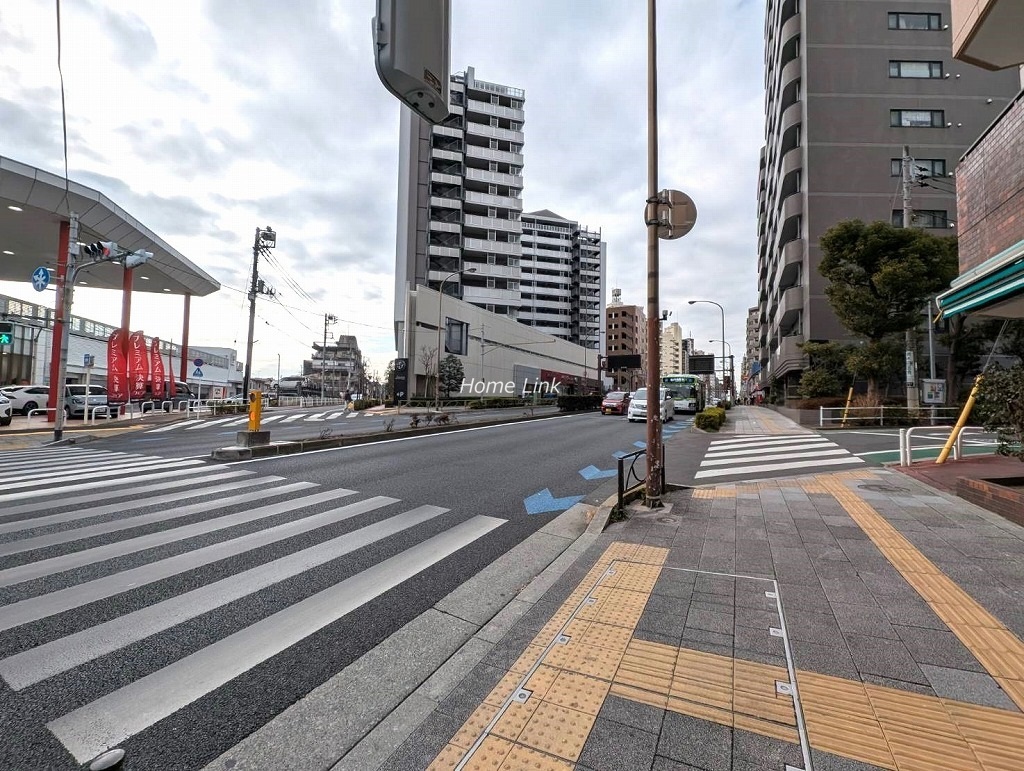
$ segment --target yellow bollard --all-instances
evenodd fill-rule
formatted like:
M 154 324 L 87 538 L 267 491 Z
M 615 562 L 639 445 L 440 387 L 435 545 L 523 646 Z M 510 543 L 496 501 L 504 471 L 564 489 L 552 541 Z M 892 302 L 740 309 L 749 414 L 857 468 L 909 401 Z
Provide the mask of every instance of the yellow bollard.
M 249 395 L 249 408 L 248 431 L 255 432 L 260 430 L 260 426 L 262 411 L 262 392 L 259 390 L 252 390 Z
M 847 400 L 845 405 L 843 414 L 842 418 L 841 427 L 846 428 L 848 410 L 849 410 L 852 401 L 854 390 L 852 384 L 848 392 Z
M 936 460 L 936 464 L 941 464 L 945 462 L 959 434 L 967 420 L 974 405 L 979 388 L 984 375 L 979 374 L 976 378 L 971 392 L 962 412 L 943 448 Z

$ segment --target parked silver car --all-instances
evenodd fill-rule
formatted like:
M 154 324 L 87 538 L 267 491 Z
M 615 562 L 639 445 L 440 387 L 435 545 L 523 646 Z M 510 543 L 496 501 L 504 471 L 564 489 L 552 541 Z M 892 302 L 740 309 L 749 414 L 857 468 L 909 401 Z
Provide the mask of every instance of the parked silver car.
M 12 421 L 13 410 L 12 405 L 9 399 L 0 392 L 0 426 L 9 426 Z

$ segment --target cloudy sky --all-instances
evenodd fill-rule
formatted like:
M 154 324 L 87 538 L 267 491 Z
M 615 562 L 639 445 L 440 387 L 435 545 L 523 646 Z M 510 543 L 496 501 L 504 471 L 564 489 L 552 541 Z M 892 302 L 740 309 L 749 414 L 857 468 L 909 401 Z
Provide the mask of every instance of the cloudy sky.
M 247 317 L 244 295 L 255 227 L 270 225 L 277 231 L 276 267 L 267 264 L 261 275 L 278 289 L 277 301 L 258 301 L 254 373 L 275 376 L 279 353 L 283 375 L 297 371 L 330 312 L 341 320 L 333 331 L 356 335 L 364 352 L 381 372 L 394 354 L 393 317 L 399 104 L 376 79 L 370 31 L 376 0 L 177 0 L 171 4 L 120 0 L 64 0 L 61 18 L 70 177 L 107 195 L 222 283 L 222 292 L 192 301 L 192 344 L 235 347 L 244 358 Z M 477 78 L 526 89 L 524 211 L 546 208 L 600 230 L 608 244 L 608 288 L 621 287 L 625 303 L 646 305 L 646 239 L 642 218 L 646 186 L 646 4 L 640 0 L 452 0 L 452 71 L 474 66 Z M 740 365 L 747 307 L 756 304 L 756 178 L 763 133 L 762 59 L 763 4 L 747 0 L 662 0 L 659 9 L 660 186 L 688 191 L 698 205 L 698 224 L 685 239 L 661 242 L 661 306 L 705 349 L 718 351 L 722 317 L 714 305 L 686 305 L 693 298 L 716 300 L 726 308 L 726 336 Z M 54 0 L 20 0 L 0 3 L 0 155 L 59 174 L 64 168 Z M 181 298 L 147 296 L 132 306 L 132 325 L 154 336 L 181 339 Z M 76 289 L 75 313 L 116 325 L 120 306 L 116 293 Z M 38 301 L 29 284 L 0 283 L 0 292 Z

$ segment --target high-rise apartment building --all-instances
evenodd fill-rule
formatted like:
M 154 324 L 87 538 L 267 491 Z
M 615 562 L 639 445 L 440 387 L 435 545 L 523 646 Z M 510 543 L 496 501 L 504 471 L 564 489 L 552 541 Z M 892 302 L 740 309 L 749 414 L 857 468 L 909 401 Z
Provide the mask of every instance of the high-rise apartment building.
M 805 361 L 798 344 L 812 340 L 850 340 L 850 335 L 837 320 L 825 295 L 825 281 L 819 272 L 819 236 L 842 219 L 901 222 L 901 165 L 904 145 L 908 146 L 919 183 L 913 190 L 914 225 L 948 235 L 957 218 L 953 171 L 960 156 L 1017 92 L 1016 72 L 992 73 L 951 59 L 950 0 L 887 5 L 876 0 L 845 0 L 841 3 L 818 0 L 768 0 L 765 30 L 766 121 L 758 184 L 758 342 L 761 383 L 773 379 L 793 396 Z
M 686 362 L 684 355 L 684 347 L 682 330 L 677 321 L 663 326 L 660 341 L 660 375 L 683 373 Z
M 396 339 L 402 341 L 400 329 L 405 317 L 406 286 L 425 285 L 460 298 L 486 310 L 507 316 L 587 348 L 601 348 L 605 250 L 600 233 L 546 210 L 523 215 L 524 90 L 476 79 L 473 67 L 451 76 L 449 118 L 433 127 L 404 107 L 401 116 L 395 309 Z
M 645 382 L 647 359 L 647 328 L 645 311 L 640 306 L 622 304 L 621 299 L 621 289 L 612 289 L 612 299 L 605 310 L 606 324 L 606 352 L 609 357 L 614 356 L 640 355 L 640 365 L 639 369 L 615 371 L 606 374 L 612 379 L 612 390 L 634 390 Z
M 758 322 L 759 312 L 758 306 L 749 308 L 745 327 L 745 345 L 740 374 L 740 382 L 737 389 L 742 395 L 749 395 L 752 383 L 752 377 L 756 375 L 760 367 L 759 346 L 759 326 Z

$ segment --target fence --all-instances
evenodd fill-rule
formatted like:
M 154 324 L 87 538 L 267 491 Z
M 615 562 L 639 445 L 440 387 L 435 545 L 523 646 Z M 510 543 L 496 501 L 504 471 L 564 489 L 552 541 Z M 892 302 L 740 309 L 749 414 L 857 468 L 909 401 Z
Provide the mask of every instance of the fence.
M 899 450 L 900 466 L 909 466 L 913 464 L 912 451 L 912 438 L 915 430 L 928 427 L 918 426 L 905 429 L 901 429 L 899 436 Z M 952 456 L 954 460 L 963 458 L 963 437 L 969 431 L 974 431 L 980 433 L 985 433 L 983 428 L 967 426 L 962 428 L 957 435 L 951 451 Z
M 875 407 L 819 407 L 819 427 L 883 425 L 924 425 L 925 421 L 932 426 L 953 425 L 961 412 L 961 407 L 923 407 L 915 410 L 902 406 L 882 406 Z

